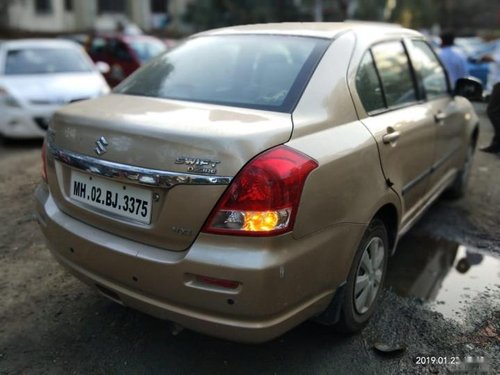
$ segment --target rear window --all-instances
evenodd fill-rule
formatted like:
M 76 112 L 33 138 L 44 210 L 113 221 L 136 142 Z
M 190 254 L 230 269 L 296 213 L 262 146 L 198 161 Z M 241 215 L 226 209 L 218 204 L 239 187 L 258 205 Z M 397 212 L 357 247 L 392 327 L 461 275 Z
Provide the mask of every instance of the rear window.
M 386 42 L 377 45 L 372 48 L 373 57 L 381 80 L 386 103 L 389 108 L 402 106 L 417 101 L 417 96 L 407 54 L 401 42 Z
M 210 36 L 194 38 L 153 60 L 126 80 L 115 89 L 116 93 L 173 99 L 270 110 L 290 113 L 296 103 L 329 42 L 325 39 L 302 37 L 265 35 L 228 35 L 226 36 Z
M 367 113 L 369 113 L 386 108 L 383 95 L 380 84 L 379 78 L 370 52 L 368 51 L 364 55 L 357 73 L 356 80 L 356 86 L 358 93 Z
M 412 43 L 412 60 L 414 68 L 419 74 L 423 84 L 427 98 L 430 100 L 448 95 L 448 84 L 446 74 L 435 54 L 427 43 L 421 40 L 414 40 Z
M 160 54 L 166 50 L 165 44 L 160 41 L 148 40 L 139 40 L 130 42 L 130 46 L 134 51 L 141 62 L 146 62 Z
M 76 48 L 34 48 L 12 49 L 8 50 L 6 58 L 5 69 L 5 75 L 43 74 L 61 73 L 86 72 L 92 71 L 91 65 L 84 57 L 82 52 Z

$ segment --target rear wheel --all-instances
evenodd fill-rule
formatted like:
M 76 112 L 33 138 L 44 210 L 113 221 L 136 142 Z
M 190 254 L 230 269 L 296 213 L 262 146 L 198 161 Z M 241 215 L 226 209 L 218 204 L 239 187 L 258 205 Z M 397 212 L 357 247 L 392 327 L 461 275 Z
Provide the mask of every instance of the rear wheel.
M 376 305 L 385 279 L 389 251 L 388 250 L 388 237 L 386 228 L 384 224 L 380 219 L 376 218 L 371 222 L 364 235 L 354 259 L 347 281 L 345 293 L 343 298 L 339 321 L 335 327 L 340 331 L 349 333 L 355 332 L 363 328 L 373 314 Z

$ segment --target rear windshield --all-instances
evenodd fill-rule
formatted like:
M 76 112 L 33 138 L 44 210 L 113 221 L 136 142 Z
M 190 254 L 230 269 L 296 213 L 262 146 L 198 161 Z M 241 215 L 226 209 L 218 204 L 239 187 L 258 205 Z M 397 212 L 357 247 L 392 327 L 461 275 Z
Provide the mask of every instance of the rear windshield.
M 21 49 L 12 49 L 7 52 L 5 67 L 5 75 L 39 74 L 66 73 L 75 72 L 88 72 L 92 71 L 91 65 L 84 57 L 82 52 L 74 48 L 25 48 Z
M 158 57 L 139 70 L 115 89 L 116 93 L 201 102 L 285 112 L 289 112 L 293 109 L 312 73 L 328 44 L 328 40 L 319 38 L 267 35 L 227 35 L 225 36 L 208 36 L 191 39 L 169 52 Z
M 167 49 L 165 44 L 160 41 L 140 40 L 130 42 L 130 46 L 134 51 L 139 59 L 143 63 L 160 54 Z

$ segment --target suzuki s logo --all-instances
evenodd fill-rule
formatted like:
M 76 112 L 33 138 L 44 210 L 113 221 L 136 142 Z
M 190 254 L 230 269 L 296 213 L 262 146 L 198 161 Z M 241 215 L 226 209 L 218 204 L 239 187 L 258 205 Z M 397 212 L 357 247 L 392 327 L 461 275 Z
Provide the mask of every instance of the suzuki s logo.
M 108 141 L 103 137 L 101 137 L 95 142 L 97 146 L 94 150 L 95 151 L 97 155 L 101 155 L 105 153 L 107 151 L 106 146 L 108 146 Z

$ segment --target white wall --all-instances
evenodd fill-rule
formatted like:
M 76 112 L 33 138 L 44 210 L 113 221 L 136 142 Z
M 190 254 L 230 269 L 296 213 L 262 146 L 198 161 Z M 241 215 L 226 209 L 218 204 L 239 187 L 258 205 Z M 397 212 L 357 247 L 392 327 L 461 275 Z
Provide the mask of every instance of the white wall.
M 11 3 L 8 12 L 9 28 L 27 31 L 52 32 L 74 32 L 90 30 L 97 26 L 103 29 L 114 28 L 117 20 L 127 17 L 131 21 L 135 23 L 144 30 L 149 31 L 153 25 L 153 15 L 151 11 L 149 0 L 128 0 L 130 16 L 123 14 L 109 14 L 97 15 L 97 0 L 73 0 L 73 9 L 70 13 L 64 10 L 64 0 L 52 0 L 52 11 L 49 13 L 35 13 L 34 0 L 19 0 Z M 183 16 L 188 4 L 196 0 L 169 0 L 169 11 L 171 19 L 170 27 L 179 30 L 189 30 L 189 25 L 185 25 L 182 21 Z
M 144 1 L 144 0 L 140 1 L 134 0 L 129 1 L 129 7 L 131 14 L 132 21 L 136 24 L 141 28 L 145 30 L 151 29 L 152 21 L 151 17 L 152 17 L 150 4 L 149 0 Z
M 65 31 L 74 31 L 75 19 L 73 12 L 66 12 L 64 9 L 64 0 L 52 0 L 52 11 L 49 13 L 36 13 L 33 0 L 21 0 L 12 3 L 8 11 L 9 27 L 13 29 L 17 29 L 29 31 L 54 32 Z

